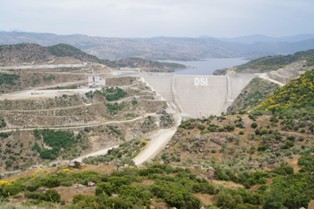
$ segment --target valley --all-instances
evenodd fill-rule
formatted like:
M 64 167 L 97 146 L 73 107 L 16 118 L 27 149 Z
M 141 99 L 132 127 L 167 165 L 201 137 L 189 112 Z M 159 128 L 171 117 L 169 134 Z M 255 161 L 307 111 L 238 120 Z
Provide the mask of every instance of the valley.
M 314 199 L 312 171 L 314 139 L 313 114 L 313 73 L 312 52 L 308 51 L 286 56 L 260 58 L 226 70 L 222 75 L 179 75 L 168 72 L 174 69 L 172 65 L 139 59 L 134 59 L 106 62 L 70 46 L 61 44 L 50 48 L 29 44 L 2 47 L 0 74 L 0 158 L 0 194 L 5 200 L 0 206 L 6 208 L 65 208 L 70 209 L 91 208 L 223 208 L 272 208 L 270 205 L 280 205 L 273 208 L 295 208 L 308 207 Z M 184 69 L 183 65 L 174 67 Z

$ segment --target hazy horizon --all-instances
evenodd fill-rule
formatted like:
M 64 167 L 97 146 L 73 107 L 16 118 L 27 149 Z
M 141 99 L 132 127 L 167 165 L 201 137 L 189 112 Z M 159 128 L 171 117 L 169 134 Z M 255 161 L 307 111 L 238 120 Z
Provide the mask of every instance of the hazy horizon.
M 300 34 L 314 34 L 314 14 L 312 10 L 314 6 L 314 1 L 308 0 L 279 0 L 275 1 L 267 0 L 176 0 L 169 1 L 165 0 L 69 0 L 57 0 L 53 1 L 43 0 L 3 0 L 0 11 L 4 18 L 0 18 L 0 30 L 7 31 L 21 31 L 39 33 L 52 33 L 62 35 L 81 34 L 90 36 L 131 38 L 168 37 L 197 37 L 204 36 L 226 38 L 254 35 L 263 35 L 273 37 L 292 36 Z
M 63 36 L 80 35 L 92 37 L 111 38 L 133 38 L 137 38 L 141 39 L 141 38 L 145 39 L 154 38 L 206 38 L 223 39 L 227 39 L 240 38 L 258 36 L 270 38 L 283 38 L 287 37 L 308 36 L 314 36 L 314 33 L 299 33 L 288 35 L 277 36 L 273 36 L 262 34 L 249 34 L 237 36 L 212 36 L 208 35 L 188 36 L 167 36 L 163 35 L 153 36 L 149 36 L 145 37 L 141 36 L 128 37 L 112 36 L 92 35 L 81 33 L 74 33 L 62 34 L 53 32 L 39 31 L 26 31 L 17 29 L 11 30 L 4 30 L 0 28 L 0 32 L 15 33 L 24 33 L 45 34 L 51 34 Z

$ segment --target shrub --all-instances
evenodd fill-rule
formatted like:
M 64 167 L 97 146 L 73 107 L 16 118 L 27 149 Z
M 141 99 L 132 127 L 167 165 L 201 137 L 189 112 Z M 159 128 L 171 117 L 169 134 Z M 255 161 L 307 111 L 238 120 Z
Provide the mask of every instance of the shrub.
M 298 165 L 301 166 L 302 169 L 299 171 L 304 172 L 314 172 L 314 155 L 308 154 L 304 155 L 302 155 L 298 161 Z
M 251 125 L 251 128 L 255 128 L 254 129 L 258 127 L 257 123 L 253 122 Z
M 39 192 L 27 192 L 25 193 L 25 197 L 31 199 L 35 199 L 50 202 L 58 203 L 62 200 L 61 199 L 60 195 L 56 190 L 50 189 L 43 193 Z
M 196 193 L 201 193 L 214 194 L 215 190 L 214 186 L 211 185 L 207 182 L 199 182 L 201 183 L 194 184 L 192 188 L 192 191 Z
M 235 129 L 234 125 L 229 124 L 225 126 L 224 127 L 225 130 L 231 132 L 229 131 L 233 131 Z
M 0 118 L 0 128 L 2 128 L 6 127 L 7 124 L 6 123 L 4 119 L 2 118 Z
M 277 168 L 276 168 L 271 171 L 274 173 L 280 175 L 285 175 L 283 176 L 289 175 L 294 173 L 293 168 L 290 166 L 282 166 Z
M 216 204 L 219 208 L 224 209 L 233 209 L 237 207 L 237 205 L 238 205 L 243 203 L 243 200 L 241 196 L 239 195 L 232 195 L 228 193 L 224 192 L 221 192 L 216 196 L 217 200 Z

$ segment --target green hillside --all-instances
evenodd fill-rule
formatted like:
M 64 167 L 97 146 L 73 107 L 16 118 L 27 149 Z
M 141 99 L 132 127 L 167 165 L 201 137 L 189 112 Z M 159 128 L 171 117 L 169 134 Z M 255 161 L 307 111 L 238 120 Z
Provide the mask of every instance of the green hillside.
M 273 92 L 279 88 L 279 86 L 278 85 L 266 80 L 259 78 L 254 78 L 242 91 L 241 93 L 235 100 L 229 108 L 228 106 L 228 112 L 232 112 L 245 111 L 249 110 L 255 107 L 261 103 L 264 100 L 270 96 Z
M 291 81 L 289 83 L 278 90 L 271 96 L 260 104 L 256 109 L 263 110 L 276 111 L 280 110 L 297 109 L 304 108 L 309 109 L 313 109 L 314 105 L 314 69 L 305 73 L 298 78 Z
M 309 66 L 313 66 L 314 64 L 314 50 L 307 50 L 309 51 L 305 51 L 297 52 L 297 53 L 284 56 L 283 55 L 273 56 L 269 56 L 256 59 L 252 60 L 245 64 L 238 66 L 237 65 L 236 71 L 239 72 L 243 71 L 247 69 L 253 70 L 257 72 L 268 72 L 274 70 L 276 70 L 294 62 L 302 60 L 306 60 L 306 65 Z
M 47 47 L 48 51 L 53 55 L 60 57 L 66 57 L 66 56 L 75 58 L 83 61 L 96 62 L 100 63 L 101 61 L 100 59 L 95 56 L 88 54 L 82 51 L 81 50 L 70 45 L 64 44 L 59 44 L 55 45 Z

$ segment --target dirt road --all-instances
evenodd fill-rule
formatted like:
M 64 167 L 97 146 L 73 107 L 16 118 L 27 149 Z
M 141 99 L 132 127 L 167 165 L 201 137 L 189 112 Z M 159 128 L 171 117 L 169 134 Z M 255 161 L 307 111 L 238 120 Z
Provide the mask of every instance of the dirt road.
M 81 161 L 85 158 L 98 156 L 102 155 L 106 155 L 109 150 L 119 147 L 119 145 L 115 145 L 117 146 L 108 147 L 110 148 L 105 148 L 101 150 L 96 151 L 83 156 L 81 156 L 70 161 L 72 161 L 72 162 L 76 161 L 79 162 L 83 162 Z
M 144 115 L 128 120 L 109 121 L 104 122 L 87 124 L 86 125 L 72 126 L 53 127 L 36 127 L 22 128 L 8 129 L 4 130 L 0 130 L 0 133 L 7 133 L 19 130 L 20 131 L 31 131 L 36 129 L 41 130 L 49 128 L 51 130 L 62 130 L 77 129 L 89 127 L 95 127 L 105 125 L 114 124 L 127 123 L 134 122 L 138 120 L 142 119 L 149 116 L 154 116 L 157 114 L 155 113 L 149 113 Z
M 279 85 L 280 86 L 284 86 L 285 84 L 278 81 L 270 78 L 266 73 L 259 73 L 261 74 L 256 74 L 261 78 L 267 80 L 271 82 Z
M 151 136 L 151 140 L 150 141 L 146 146 L 143 151 L 138 154 L 133 160 L 136 166 L 137 165 L 141 165 L 145 162 L 151 159 L 157 155 L 161 150 L 165 148 L 165 147 L 171 139 L 173 135 L 174 135 L 176 131 L 176 126 L 175 128 L 167 129 L 163 129 L 159 130 L 154 134 Z
M 135 165 L 139 166 L 155 157 L 158 153 L 164 149 L 176 132 L 179 125 L 180 125 L 182 118 L 176 105 L 172 103 L 168 103 L 168 108 L 172 111 L 174 112 L 175 126 L 171 128 L 167 129 L 162 129 L 158 130 L 155 132 L 149 137 L 150 139 L 149 143 L 145 146 L 144 150 L 137 155 L 133 160 L 135 164 Z

